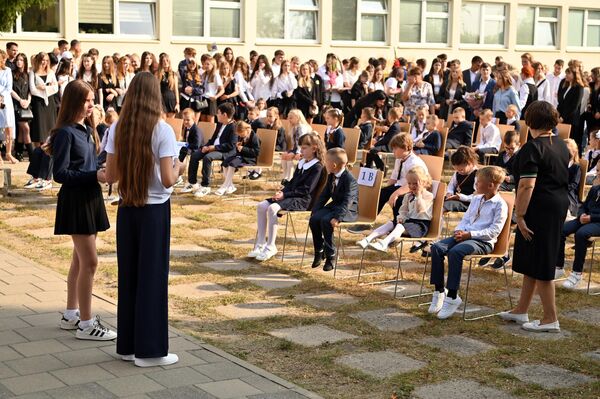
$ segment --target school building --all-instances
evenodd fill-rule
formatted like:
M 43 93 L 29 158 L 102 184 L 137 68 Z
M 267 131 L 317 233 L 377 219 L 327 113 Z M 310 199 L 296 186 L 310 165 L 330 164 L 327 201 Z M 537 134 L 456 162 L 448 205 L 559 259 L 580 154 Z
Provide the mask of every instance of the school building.
M 329 51 L 342 58 L 357 56 L 365 61 L 370 56 L 391 58 L 399 55 L 411 60 L 422 58 L 430 60 L 439 53 L 447 53 L 450 59 L 459 58 L 466 64 L 476 53 L 489 62 L 499 54 L 507 61 L 518 65 L 521 52 L 532 52 L 536 59 L 551 65 L 556 58 L 583 60 L 586 70 L 599 64 L 600 38 L 600 3 L 596 0 L 508 0 L 478 1 L 456 0 L 165 0 L 60 0 L 46 10 L 31 9 L 17 18 L 13 32 L 1 34 L 4 41 L 18 41 L 21 51 L 30 54 L 41 50 L 51 51 L 58 39 L 80 39 L 84 50 L 95 46 L 103 54 L 140 52 L 147 50 L 157 53 L 166 52 L 178 59 L 184 47 L 193 46 L 201 53 L 212 43 L 216 43 L 220 52 L 226 46 L 232 47 L 236 55 L 247 56 L 252 48 L 271 57 L 276 49 L 284 49 L 288 55 L 298 55 L 301 59 L 314 58 L 321 61 Z

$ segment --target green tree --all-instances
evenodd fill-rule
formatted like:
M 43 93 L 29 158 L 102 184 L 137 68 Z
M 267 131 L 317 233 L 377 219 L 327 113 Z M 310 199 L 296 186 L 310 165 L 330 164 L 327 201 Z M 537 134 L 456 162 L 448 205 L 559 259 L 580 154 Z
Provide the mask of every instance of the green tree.
M 17 16 L 26 10 L 31 7 L 39 7 L 40 9 L 44 9 L 56 3 L 56 0 L 0 0 L 0 32 L 8 32 L 12 31 Z

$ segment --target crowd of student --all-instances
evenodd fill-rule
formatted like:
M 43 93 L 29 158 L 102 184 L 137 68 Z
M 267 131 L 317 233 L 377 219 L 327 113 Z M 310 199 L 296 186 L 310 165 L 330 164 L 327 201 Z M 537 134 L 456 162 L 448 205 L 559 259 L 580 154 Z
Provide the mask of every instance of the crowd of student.
M 213 193 L 219 196 L 234 193 L 233 177 L 237 168 L 250 166 L 249 179 L 261 178 L 261 170 L 255 167 L 261 146 L 257 131 L 262 128 L 274 130 L 283 172 L 281 189 L 257 206 L 258 229 L 255 244 L 248 256 L 264 262 L 275 255 L 279 211 L 311 211 L 309 225 L 313 236 L 314 256 L 312 267 L 334 270 L 336 255 L 334 232 L 340 222 L 354 222 L 358 216 L 358 183 L 348 169 L 345 128 L 359 129 L 363 166 L 388 171 L 381 154 L 392 154 L 395 160 L 387 185 L 381 188 L 378 213 L 388 204 L 393 212 L 392 219 L 358 241 L 358 246 L 384 251 L 400 236 L 425 237 L 430 227 L 433 205 L 432 182 L 423 154 L 447 156 L 454 170 L 444 201 L 445 212 L 465 212 L 451 236 L 431 245 L 433 298 L 429 312 L 444 320 L 454 314 L 462 302 L 458 293 L 463 257 L 491 253 L 510 212 L 499 191 L 518 191 L 514 219 L 517 226 L 513 269 L 525 275 L 519 306 L 501 317 L 519 322 L 530 331 L 559 331 L 551 281 L 563 274 L 565 237 L 575 233 L 576 247 L 574 269 L 562 286 L 573 289 L 581 282 L 588 237 L 600 232 L 600 201 L 595 187 L 582 205 L 579 200 L 579 180 L 584 172 L 593 182 L 600 155 L 600 72 L 595 67 L 587 79 L 581 62 L 572 59 L 563 73 L 563 62 L 557 59 L 552 72 L 525 53 L 518 72 L 497 56 L 493 66 L 474 56 L 468 69 L 462 70 L 460 60 L 448 61 L 443 54 L 433 60 L 427 76 L 425 59 L 412 64 L 403 58 L 395 59 L 389 77 L 385 80 L 386 59 L 371 59 L 361 72 L 359 59 L 340 60 L 330 53 L 323 66 L 312 60 L 301 64 L 297 56 L 287 60 L 282 50 L 276 51 L 272 62 L 253 51 L 247 61 L 227 47 L 223 54 L 203 54 L 197 62 L 194 49 L 188 48 L 176 69 L 167 54 L 115 55 L 98 58 L 97 50 L 82 54 L 80 42 L 60 42 L 57 52 L 35 54 L 31 70 L 13 42 L 0 52 L 0 71 L 0 84 L 5 102 L 0 127 L 4 127 L 6 158 L 14 164 L 26 149 L 29 157 L 30 187 L 47 188 L 52 175 L 62 184 L 57 211 L 57 234 L 92 234 L 107 228 L 102 201 L 98 203 L 98 183 L 119 183 L 120 204 L 117 224 L 130 233 L 119 238 L 119 262 L 157 263 L 157 269 L 168 267 L 168 231 L 143 227 L 145 218 L 160 220 L 161 229 L 169 222 L 168 200 L 178 177 L 183 191 L 201 198 L 211 193 L 212 162 L 222 160 L 224 183 Z M 542 297 L 545 318 L 530 323 L 526 311 L 536 288 Z M 65 109 L 69 91 L 85 95 L 85 118 Z M 175 116 L 183 117 L 183 140 L 175 149 L 173 131 L 161 118 Z M 84 327 L 107 337 L 115 335 L 93 320 L 87 306 Z M 126 318 L 135 313 L 136 301 L 129 292 L 119 303 Z M 94 185 L 86 188 L 92 202 L 82 205 L 74 186 L 93 181 Z M 571 139 L 566 143 L 556 137 L 558 123 L 571 124 Z M 74 327 L 81 314 L 72 307 L 65 312 L 64 328 Z M 217 123 L 211 138 L 206 141 L 197 121 L 213 122 Z M 152 176 L 136 181 L 137 161 L 153 170 Z M 155 246 L 154 258 L 136 256 L 139 245 Z M 117 352 L 130 357 L 134 339 L 151 342 L 151 338 L 129 337 L 131 342 Z M 163 344 L 159 350 L 139 358 L 167 357 Z M 521 147 L 519 130 L 528 128 L 530 139 Z M 579 170 L 579 155 L 584 151 L 589 170 Z M 133 266 L 123 274 L 123 282 L 139 273 Z M 326 125 L 323 137 L 313 130 L 313 123 Z M 146 282 L 166 291 L 166 280 Z M 73 152 L 86 152 L 92 147 L 93 154 L 73 158 Z M 498 124 L 512 126 L 502 138 Z M 448 279 L 444 284 L 444 258 L 448 258 Z M 187 183 L 183 182 L 184 162 L 188 156 Z M 163 296 L 155 301 L 156 308 L 166 308 Z M 442 148 L 442 129 L 447 127 L 446 148 Z M 84 205 L 82 214 L 63 212 Z M 153 230 L 140 244 L 135 238 Z M 494 166 L 479 166 L 492 157 Z M 18 133 L 15 157 L 11 145 Z M 493 262 L 498 269 L 509 259 Z M 563 226 L 568 209 L 572 220 Z M 90 128 L 75 124 L 84 119 Z M 427 250 L 421 244 L 410 251 Z M 76 248 L 88 245 L 74 240 Z M 77 233 L 84 224 L 86 233 Z

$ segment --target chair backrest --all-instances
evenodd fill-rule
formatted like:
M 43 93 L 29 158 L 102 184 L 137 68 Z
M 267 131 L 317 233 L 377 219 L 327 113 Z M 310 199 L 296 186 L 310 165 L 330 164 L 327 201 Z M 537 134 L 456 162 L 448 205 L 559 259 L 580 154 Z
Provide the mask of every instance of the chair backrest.
M 557 125 L 558 135 L 559 137 L 564 140 L 569 138 L 570 136 L 571 128 L 571 124 L 560 123 Z
M 403 133 L 409 133 L 410 131 L 410 123 L 408 122 L 399 122 L 400 127 L 400 131 Z
M 447 139 L 449 128 L 447 127 L 443 127 L 443 128 L 439 130 L 441 137 L 441 146 L 440 148 L 435 155 L 439 157 L 444 157 Z
M 269 168 L 273 166 L 275 149 L 276 145 L 277 131 L 275 130 L 259 128 L 256 132 L 260 141 L 260 148 L 256 166 L 259 167 Z
M 523 146 L 528 140 L 529 127 L 526 124 L 524 120 L 522 120 L 518 123 L 520 123 L 520 146 Z
M 358 215 L 360 220 L 372 220 L 374 223 L 378 214 L 378 206 L 381 187 L 383 180 L 383 172 L 377 169 L 376 174 L 375 184 L 371 187 L 359 184 L 358 207 Z M 353 168 L 351 172 L 357 181 L 360 173 L 360 168 Z
M 327 127 L 326 125 L 318 124 L 311 124 L 312 129 L 317 132 L 323 141 L 325 140 L 325 134 Z
M 174 131 L 176 139 L 181 142 L 183 138 L 182 130 L 183 132 L 183 119 L 175 118 L 167 118 L 166 117 L 165 122 L 171 126 Z
M 438 120 L 437 129 L 438 130 L 440 131 L 445 128 L 446 124 L 446 121 L 443 119 L 439 118 Z
M 441 180 L 443 169 L 444 158 L 439 156 L 431 155 L 418 155 L 423 160 L 427 167 L 429 173 L 432 179 L 437 181 Z
M 442 229 L 442 219 L 444 200 L 446 192 L 447 186 L 444 182 L 437 182 L 437 189 L 433 194 L 435 195 L 434 200 L 432 213 L 432 217 L 427 235 L 428 238 L 436 238 L 440 236 Z M 431 187 L 435 190 L 435 185 Z
M 345 136 L 345 140 L 344 149 L 346 151 L 348 158 L 348 165 L 352 166 L 356 162 L 359 142 L 360 138 L 360 133 L 361 133 L 360 129 L 350 128 L 342 128 Z
M 500 234 L 491 255 L 498 255 L 498 256 L 506 254 L 508 251 L 510 243 L 510 238 L 511 230 L 510 228 L 515 199 L 514 193 L 510 192 L 500 192 L 501 197 L 505 201 L 507 205 L 508 211 L 507 219 Z
M 584 192 L 586 179 L 588 165 L 588 161 L 589 160 L 581 158 L 579 162 L 580 168 L 580 173 L 581 171 L 578 190 L 578 194 L 579 200 L 583 202 L 585 200 L 584 196 Z
M 290 130 L 291 129 L 291 125 L 290 121 L 286 119 L 280 118 L 281 123 L 283 128 L 284 128 L 286 132 Z
M 501 143 L 500 150 L 501 152 L 504 148 L 504 138 L 505 134 L 509 131 L 515 131 L 515 127 L 512 125 L 500 124 L 498 125 L 497 125 L 500 131 Z
M 201 121 L 197 123 L 197 125 L 201 130 L 203 134 L 204 142 L 205 143 L 207 143 L 212 137 L 216 129 L 216 123 L 212 122 L 209 122 Z
M 328 173 L 326 168 L 323 166 L 320 177 L 319 176 L 319 181 L 313 193 L 312 194 L 311 200 L 308 206 L 307 211 L 311 211 L 322 191 L 325 187 L 327 182 Z

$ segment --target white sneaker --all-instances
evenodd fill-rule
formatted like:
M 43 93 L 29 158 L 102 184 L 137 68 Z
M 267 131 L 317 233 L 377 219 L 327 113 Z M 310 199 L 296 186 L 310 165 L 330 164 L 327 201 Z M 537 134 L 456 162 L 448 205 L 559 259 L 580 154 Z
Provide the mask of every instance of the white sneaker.
M 210 187 L 202 187 L 194 193 L 194 197 L 199 198 L 201 198 L 209 194 L 210 194 L 211 191 Z
M 458 295 L 456 299 L 449 298 L 447 295 L 443 302 L 442 308 L 437 315 L 438 319 L 446 319 L 452 316 L 458 309 L 462 302 L 462 300 Z
M 557 333 L 560 332 L 560 326 L 558 320 L 552 323 L 540 324 L 540 320 L 535 320 L 532 322 L 524 323 L 521 328 L 527 331 L 536 332 L 553 332 Z
M 167 356 L 154 358 L 135 358 L 134 362 L 136 366 L 141 367 L 147 367 L 164 366 L 173 364 L 178 362 L 179 359 L 177 355 L 169 353 Z
M 434 291 L 429 309 L 428 308 L 428 313 L 433 314 L 435 314 L 439 312 L 442 308 L 447 293 L 447 289 L 445 289 L 444 292 Z
M 363 238 L 363 239 L 356 242 L 356 244 L 360 246 L 361 248 L 366 249 L 369 245 L 370 241 L 367 240 L 367 238 Z
M 224 195 L 226 193 L 227 187 L 223 186 L 222 186 L 214 192 L 215 195 L 220 196 Z
M 249 258 L 255 258 L 261 254 L 264 251 L 265 245 L 256 245 L 253 250 L 248 253 L 247 256 Z
M 228 187 L 227 188 L 225 192 L 225 194 L 230 195 L 228 194 L 232 194 L 237 191 L 237 188 L 234 186 L 232 185 Z
M 388 248 L 389 247 L 381 242 L 383 241 L 378 241 L 376 242 L 370 242 L 369 245 L 372 248 L 378 251 L 385 252 L 387 252 Z
M 70 320 L 66 318 L 63 313 L 63 315 L 59 323 L 59 327 L 64 330 L 74 330 L 78 329 L 78 326 L 80 321 L 79 314 L 77 316 Z
M 135 355 L 131 354 L 132 355 L 123 355 L 121 356 L 121 360 L 129 362 L 131 362 L 135 360 Z
M 47 180 L 43 180 L 36 185 L 36 189 L 39 191 L 44 191 L 50 189 L 52 189 L 53 186 L 51 181 Z
M 191 184 L 189 183 L 183 187 L 180 192 L 181 193 L 188 193 L 197 191 L 200 187 L 199 184 Z
M 582 279 L 582 273 L 580 272 L 572 272 L 567 279 L 563 282 L 562 287 L 566 289 L 574 289 L 578 286 Z
M 264 261 L 268 260 L 277 254 L 277 249 L 278 248 L 274 247 L 265 246 L 264 250 L 256 258 L 256 260 L 260 261 Z
M 39 182 L 38 179 L 34 178 L 31 178 L 24 186 L 25 189 L 31 189 L 36 187 Z
M 113 340 L 117 338 L 117 333 L 113 331 L 102 325 L 99 316 L 95 316 L 95 318 L 92 325 L 85 329 L 78 328 L 75 335 L 77 339 L 86 340 L 106 341 Z
M 529 322 L 528 314 L 517 314 L 507 311 L 503 312 L 499 313 L 500 318 L 504 320 L 505 321 L 509 321 L 514 322 L 521 325 Z
M 564 268 L 557 268 L 559 267 L 555 268 L 555 275 L 554 280 L 562 278 L 565 274 Z
M 179 176 L 175 184 L 174 183 L 174 187 L 179 187 L 184 186 L 184 180 L 182 176 Z

